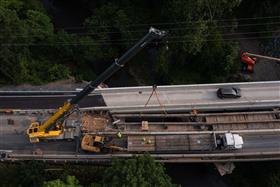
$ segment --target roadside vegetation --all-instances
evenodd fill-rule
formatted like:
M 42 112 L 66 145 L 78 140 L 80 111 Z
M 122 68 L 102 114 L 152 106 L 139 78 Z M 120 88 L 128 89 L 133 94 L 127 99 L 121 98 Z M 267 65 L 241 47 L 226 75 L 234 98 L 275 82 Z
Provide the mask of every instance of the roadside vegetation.
M 171 179 L 165 172 L 164 166 L 160 163 L 155 162 L 153 158 L 148 155 L 144 155 L 142 156 L 134 157 L 127 159 L 114 159 L 111 166 L 96 166 L 67 164 L 61 165 L 53 165 L 35 161 L 5 164 L 0 164 L 0 173 L 1 181 L 0 186 L 7 187 L 7 186 L 40 187 L 81 187 L 85 186 L 96 187 L 117 187 L 121 186 L 128 187 L 138 186 L 145 187 L 163 186 L 167 187 L 178 186 L 171 183 Z
M 83 20 L 82 27 L 68 28 L 55 27 L 51 9 L 47 11 L 40 0 L 0 0 L 0 84 L 4 85 L 28 83 L 35 84 L 41 84 L 67 78 L 71 76 L 78 80 L 92 80 L 111 63 L 146 33 L 151 25 L 169 32 L 168 39 L 142 52 L 126 67 L 126 72 L 132 75 L 139 84 L 177 84 L 240 81 L 239 72 L 239 53 L 240 47 L 237 41 L 241 38 L 249 39 L 256 38 L 269 47 L 264 47 L 264 52 L 274 56 L 280 56 L 279 28 L 280 16 L 279 18 L 280 1 L 274 0 L 123 0 L 100 1 L 85 0 L 78 2 L 85 7 L 88 16 Z M 124 160 L 115 160 L 111 167 L 82 165 L 50 165 L 39 162 L 9 163 L 8 164 L 0 163 L 0 186 L 62 186 L 172 186 L 171 180 L 166 174 L 162 165 L 153 161 L 150 157 L 145 156 Z M 236 186 L 280 186 L 280 174 L 279 165 L 270 162 L 269 168 L 266 164 L 255 166 L 253 174 L 250 166 L 237 165 L 237 169 L 232 176 L 227 178 Z M 278 36 L 278 40 L 271 38 L 273 36 Z M 248 17 L 253 19 L 242 19 Z
M 272 16 L 278 13 L 279 3 L 271 0 L 261 1 L 243 0 L 219 1 L 207 0 L 203 1 L 183 0 L 176 1 L 170 0 L 159 2 L 155 0 L 113 1 L 91 1 L 85 0 L 79 3 L 84 7 L 88 15 L 82 23 L 83 27 L 65 28 L 55 28 L 51 11 L 46 11 L 40 0 L 0 0 L 0 22 L 1 26 L 0 39 L 1 46 L 0 51 L 0 84 L 18 84 L 25 83 L 40 84 L 73 76 L 78 80 L 92 80 L 114 60 L 146 33 L 151 24 L 160 29 L 169 31 L 168 39 L 155 49 L 146 50 L 135 58 L 126 70 L 141 84 L 174 84 L 224 82 L 232 80 L 238 80 L 235 75 L 239 72 L 239 63 L 238 59 L 239 51 L 238 43 L 234 39 L 234 34 L 238 26 L 238 17 L 251 17 Z M 267 21 L 262 19 L 252 20 L 261 23 L 261 27 L 242 27 L 243 30 L 255 31 L 272 28 L 273 24 L 263 25 Z

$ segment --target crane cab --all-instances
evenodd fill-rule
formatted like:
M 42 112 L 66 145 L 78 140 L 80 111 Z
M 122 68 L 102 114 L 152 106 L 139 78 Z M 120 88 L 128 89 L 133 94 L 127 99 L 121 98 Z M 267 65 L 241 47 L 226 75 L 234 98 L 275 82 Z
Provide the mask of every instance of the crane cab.
M 30 126 L 27 130 L 27 134 L 29 137 L 30 142 L 33 143 L 37 143 L 39 142 L 39 138 L 37 137 L 33 137 L 33 135 L 39 131 L 39 123 L 37 122 L 32 122 Z
M 28 129 L 27 130 L 27 134 L 31 143 L 38 143 L 40 140 L 40 138 L 44 138 L 53 137 L 59 136 L 62 132 L 62 128 L 58 126 L 57 126 L 55 130 L 51 130 L 47 132 L 40 130 L 40 126 L 39 122 L 32 122 Z

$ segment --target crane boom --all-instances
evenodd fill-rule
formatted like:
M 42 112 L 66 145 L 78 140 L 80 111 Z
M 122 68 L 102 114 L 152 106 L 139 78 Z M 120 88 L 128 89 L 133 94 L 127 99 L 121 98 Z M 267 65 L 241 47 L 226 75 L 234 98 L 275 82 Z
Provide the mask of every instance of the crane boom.
M 280 62 L 280 58 L 271 57 L 262 55 L 255 54 L 247 52 L 245 53 L 249 56 L 261 58 L 265 59 L 272 60 Z
M 40 124 L 37 122 L 32 122 L 27 130 L 27 134 L 29 137 L 31 143 L 39 142 L 41 138 L 47 138 L 54 137 L 58 136 L 64 132 L 62 126 L 63 122 L 75 104 L 79 103 L 82 99 L 94 90 L 100 84 L 106 80 L 125 65 L 126 61 L 127 62 L 133 57 L 142 49 L 153 40 L 157 40 L 162 38 L 166 35 L 166 31 L 161 31 L 151 27 L 146 35 L 141 39 L 132 47 L 118 59 L 115 59 L 114 63 L 93 81 L 88 84 L 84 89 L 71 99 L 65 102 L 63 106 L 58 109 L 49 119 L 42 124 Z

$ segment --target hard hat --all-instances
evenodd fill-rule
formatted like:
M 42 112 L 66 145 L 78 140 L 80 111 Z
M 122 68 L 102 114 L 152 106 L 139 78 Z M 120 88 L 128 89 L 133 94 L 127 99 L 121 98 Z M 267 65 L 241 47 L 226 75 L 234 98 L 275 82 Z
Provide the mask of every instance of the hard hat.
M 121 132 L 118 132 L 117 135 L 118 138 L 122 138 L 122 136 Z

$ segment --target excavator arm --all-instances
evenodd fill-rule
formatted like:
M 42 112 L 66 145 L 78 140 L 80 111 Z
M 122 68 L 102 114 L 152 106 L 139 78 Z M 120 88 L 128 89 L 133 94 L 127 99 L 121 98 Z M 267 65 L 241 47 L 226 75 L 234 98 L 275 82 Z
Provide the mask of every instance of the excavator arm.
M 63 132 L 63 123 L 66 117 L 76 104 L 95 89 L 97 86 L 112 76 L 116 72 L 124 66 L 126 62 L 127 62 L 149 43 L 155 40 L 158 40 L 162 38 L 166 35 L 166 31 L 161 31 L 151 27 L 146 35 L 141 39 L 132 47 L 118 59 L 115 59 L 114 63 L 93 81 L 88 84 L 84 89 L 71 99 L 65 102 L 63 106 L 58 109 L 48 120 L 41 124 L 38 122 L 32 122 L 27 130 L 27 134 L 31 143 L 35 143 L 40 141 L 40 139 L 60 136 Z

